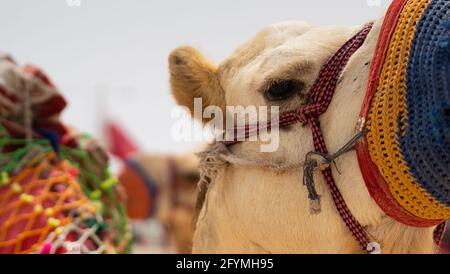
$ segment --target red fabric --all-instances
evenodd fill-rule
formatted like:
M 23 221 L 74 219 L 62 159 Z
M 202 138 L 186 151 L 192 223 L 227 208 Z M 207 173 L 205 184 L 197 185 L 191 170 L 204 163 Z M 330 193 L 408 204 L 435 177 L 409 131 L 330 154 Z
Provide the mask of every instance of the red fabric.
M 55 88 L 55 86 L 50 79 L 42 70 L 35 66 L 30 64 L 26 64 L 23 68 L 24 71 L 32 75 L 41 80 L 49 86 Z
M 57 133 L 61 136 L 64 136 L 67 132 L 65 127 L 58 118 L 58 116 L 65 108 L 67 104 L 63 96 L 59 92 L 55 86 L 46 74 L 42 70 L 35 66 L 29 64 L 20 69 L 25 73 L 29 74 L 40 80 L 46 85 L 53 90 L 47 94 L 45 90 L 35 86 L 30 92 L 31 98 L 38 98 L 42 96 L 48 96 L 47 100 L 37 103 L 31 105 L 33 118 L 33 129 L 43 129 Z M 20 104 L 19 98 L 14 93 L 19 91 L 10 90 L 6 87 L 0 85 L 0 96 L 1 96 L 15 104 Z M 18 137 L 23 134 L 12 131 L 11 135 Z M 5 117 L 4 118 L 9 119 L 9 117 Z
M 107 121 L 105 125 L 106 136 L 108 145 L 109 152 L 123 160 L 126 160 L 130 155 L 138 150 L 137 146 L 123 130 L 120 126 L 113 122 Z
M 61 113 L 67 105 L 67 103 L 63 96 L 59 95 L 60 96 L 53 96 L 47 101 L 43 104 L 37 105 L 33 107 L 33 114 L 41 119 L 49 118 L 54 115 Z M 52 81 L 49 78 L 42 70 L 35 66 L 28 64 L 23 67 L 24 71 L 30 74 L 39 79 L 47 85 L 52 88 L 56 88 Z M 42 91 L 37 90 L 31 90 L 31 96 L 37 96 Z M 54 128 L 60 129 L 65 127 L 58 125 Z M 59 133 L 65 134 L 65 131 Z

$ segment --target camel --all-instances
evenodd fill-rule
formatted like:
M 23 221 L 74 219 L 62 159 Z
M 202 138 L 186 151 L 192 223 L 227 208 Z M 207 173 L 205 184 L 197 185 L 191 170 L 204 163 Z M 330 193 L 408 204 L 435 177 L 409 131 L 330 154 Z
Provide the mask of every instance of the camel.
M 153 183 L 156 196 L 151 197 L 147 193 L 146 188 L 136 187 L 137 179 L 129 172 L 133 172 L 129 165 L 125 166 L 121 172 L 119 178 L 124 187 L 127 197 L 127 213 L 130 219 L 135 220 L 145 220 L 152 216 L 164 227 L 167 239 L 167 244 L 170 250 L 178 253 L 185 254 L 191 252 L 192 240 L 193 235 L 192 224 L 193 209 L 195 204 L 196 188 L 196 183 L 198 180 L 198 158 L 192 153 L 188 153 L 177 155 L 166 155 L 138 153 L 130 157 L 134 162 L 138 163 L 146 174 L 151 179 L 149 182 Z
M 255 165 L 243 165 L 228 163 L 220 168 L 210 184 L 196 224 L 193 245 L 193 253 L 364 253 L 339 216 L 323 178 L 318 171 L 314 175 L 317 191 L 321 197 L 322 209 L 320 214 L 310 214 L 307 188 L 302 185 L 303 173 L 301 168 L 276 169 Z M 268 26 L 239 48 L 228 58 L 217 65 L 203 56 L 198 50 L 188 46 L 182 46 L 172 51 L 169 57 L 170 82 L 173 95 L 179 105 L 185 106 L 193 113 L 193 98 L 202 97 L 203 106 L 217 105 L 223 109 L 227 106 L 265 106 L 278 105 L 281 112 L 294 109 L 305 102 L 305 94 L 313 84 L 321 67 L 333 53 L 363 26 L 313 26 L 304 22 L 285 22 Z M 332 168 L 335 181 L 351 211 L 370 236 L 381 245 L 383 253 L 433 253 L 435 248 L 432 237 L 433 228 L 418 228 L 405 225 L 387 216 L 372 199 L 365 185 L 354 150 L 342 156 Z M 365 95 L 370 65 L 383 20 L 376 20 L 365 42 L 350 59 L 341 77 L 330 106 L 320 118 L 321 126 L 329 151 L 335 152 L 354 135 L 360 109 Z M 237 158 L 258 160 L 276 165 L 280 163 L 294 166 L 303 162 L 307 153 L 314 150 L 310 127 L 303 127 L 298 124 L 280 130 L 280 144 L 276 152 L 264 153 L 259 151 L 261 141 L 240 143 L 229 148 L 231 154 Z

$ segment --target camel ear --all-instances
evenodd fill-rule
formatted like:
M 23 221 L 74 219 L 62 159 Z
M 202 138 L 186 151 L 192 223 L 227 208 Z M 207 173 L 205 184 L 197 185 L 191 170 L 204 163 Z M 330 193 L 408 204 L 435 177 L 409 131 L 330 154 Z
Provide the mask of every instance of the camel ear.
M 217 73 L 217 68 L 212 62 L 208 60 L 197 50 L 191 47 L 185 46 L 173 50 L 169 57 L 169 61 L 170 81 L 172 93 L 179 105 L 188 107 L 193 115 L 194 107 L 194 98 L 202 98 L 203 109 L 210 105 L 218 106 L 224 109 L 225 103 L 225 98 L 223 90 L 220 85 Z

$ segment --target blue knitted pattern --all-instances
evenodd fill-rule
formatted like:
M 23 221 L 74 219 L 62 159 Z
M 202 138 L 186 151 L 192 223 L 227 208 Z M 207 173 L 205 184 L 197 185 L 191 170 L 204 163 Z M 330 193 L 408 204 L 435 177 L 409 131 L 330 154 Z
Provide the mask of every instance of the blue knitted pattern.
M 410 169 L 409 171 L 419 184 L 433 197 L 446 206 L 450 206 L 450 0 L 432 0 L 419 22 L 410 52 L 410 57 L 407 69 L 407 90 L 406 94 L 407 112 L 407 121 L 406 130 L 398 135 L 398 141 L 403 155 Z

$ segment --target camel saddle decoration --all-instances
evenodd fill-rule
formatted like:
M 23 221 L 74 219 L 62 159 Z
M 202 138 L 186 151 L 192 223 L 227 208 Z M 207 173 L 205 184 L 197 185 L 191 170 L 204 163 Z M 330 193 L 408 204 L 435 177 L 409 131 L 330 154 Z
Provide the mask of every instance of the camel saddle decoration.
M 123 200 L 118 190 L 120 186 L 117 180 L 109 171 L 107 154 L 97 142 L 88 136 L 76 133 L 64 124 L 59 117 L 66 105 L 66 101 L 55 86 L 41 70 L 31 65 L 20 67 L 9 57 L 0 57 L 0 253 L 30 253 L 53 254 L 70 253 L 81 254 L 130 252 L 131 232 L 126 216 Z
M 384 21 L 371 68 L 366 96 L 360 116 L 360 129 L 365 128 L 368 133 L 356 146 L 361 171 L 370 194 L 387 215 L 405 224 L 420 227 L 429 227 L 438 225 L 450 218 L 450 0 L 396 0 L 391 5 Z

